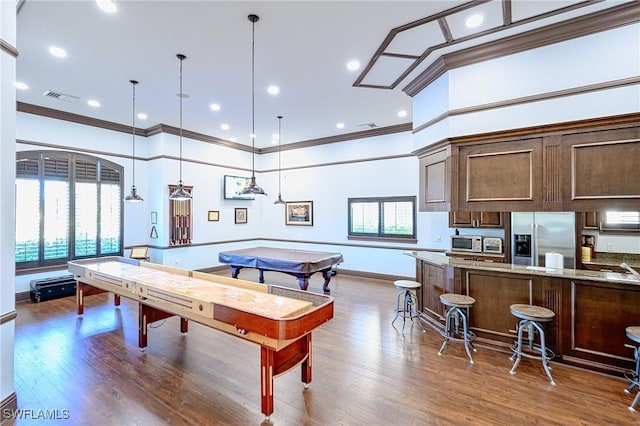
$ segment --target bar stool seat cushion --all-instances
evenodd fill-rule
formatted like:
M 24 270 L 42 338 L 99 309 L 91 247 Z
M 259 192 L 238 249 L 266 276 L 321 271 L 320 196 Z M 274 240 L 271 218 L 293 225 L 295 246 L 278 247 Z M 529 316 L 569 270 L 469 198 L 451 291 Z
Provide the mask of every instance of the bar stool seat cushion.
M 475 304 L 475 299 L 472 297 L 460 294 L 445 293 L 439 296 L 440 300 L 443 305 L 455 307 L 469 307 Z
M 398 280 L 394 281 L 394 287 L 398 288 L 399 289 L 416 289 L 421 287 L 421 285 L 419 282 L 408 280 Z
M 521 319 L 541 322 L 545 322 L 550 321 L 554 318 L 555 314 L 552 310 L 539 306 L 534 305 L 522 304 L 512 304 L 510 307 L 511 314 Z
M 640 326 L 630 326 L 625 328 L 626 336 L 631 340 L 632 340 L 637 343 L 640 343 Z

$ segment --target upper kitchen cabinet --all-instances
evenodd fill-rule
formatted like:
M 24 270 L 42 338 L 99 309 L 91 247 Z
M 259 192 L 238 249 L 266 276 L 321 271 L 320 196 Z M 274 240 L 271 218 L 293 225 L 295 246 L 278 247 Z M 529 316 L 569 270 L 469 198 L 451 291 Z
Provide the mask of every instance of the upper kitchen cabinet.
M 504 214 L 501 212 L 480 212 L 458 211 L 449 212 L 449 228 L 504 228 Z
M 564 205 L 567 210 L 582 211 L 605 210 L 640 210 L 640 129 L 637 124 L 633 127 L 567 135 L 562 136 L 563 154 L 569 161 L 563 172 L 567 184 L 564 189 Z
M 547 211 L 569 211 L 640 210 L 640 113 L 628 115 L 510 130 L 492 133 L 455 137 L 414 152 L 420 159 L 420 211 L 470 212 L 467 219 L 473 224 L 472 212 Z M 464 223 L 464 216 L 452 221 Z
M 452 191 L 451 184 L 452 171 L 451 166 L 451 148 L 446 145 L 438 144 L 433 146 L 428 147 L 428 153 L 420 152 L 415 153 L 419 158 L 419 165 L 420 169 L 419 174 L 420 181 L 419 190 L 419 211 L 449 211 L 451 208 L 451 195 Z
M 464 145 L 458 147 L 458 211 L 530 211 L 542 209 L 541 191 L 542 187 L 542 137 L 522 140 Z

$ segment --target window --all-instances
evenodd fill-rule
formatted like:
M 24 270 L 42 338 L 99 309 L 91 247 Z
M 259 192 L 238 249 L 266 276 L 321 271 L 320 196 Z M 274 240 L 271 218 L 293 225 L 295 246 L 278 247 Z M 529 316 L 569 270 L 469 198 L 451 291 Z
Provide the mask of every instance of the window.
M 605 231 L 630 232 L 636 232 L 640 231 L 640 211 L 604 211 L 604 219 L 602 222 L 602 230 Z
M 398 239 L 403 241 L 416 239 L 416 197 L 381 197 L 379 198 L 348 198 L 349 223 L 348 236 L 355 239 Z
M 16 168 L 16 240 L 15 253 L 16 269 L 24 269 L 58 265 L 77 258 L 122 254 L 122 167 L 103 159 L 72 153 L 53 151 L 30 151 L 17 153 Z

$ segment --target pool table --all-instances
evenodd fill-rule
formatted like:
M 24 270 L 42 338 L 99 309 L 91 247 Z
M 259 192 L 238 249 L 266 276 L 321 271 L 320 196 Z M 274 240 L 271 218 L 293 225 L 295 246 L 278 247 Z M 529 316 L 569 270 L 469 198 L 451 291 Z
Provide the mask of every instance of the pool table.
M 329 285 L 332 267 L 343 262 L 343 256 L 338 253 L 268 247 L 255 247 L 243 249 L 220 252 L 218 257 L 220 262 L 231 266 L 231 274 L 233 278 L 238 278 L 240 270 L 245 267 L 259 269 L 259 282 L 264 283 L 264 271 L 274 271 L 288 274 L 297 277 L 300 289 L 307 290 L 310 276 L 317 272 L 321 272 L 324 279 L 323 290 L 326 294 L 330 292 Z

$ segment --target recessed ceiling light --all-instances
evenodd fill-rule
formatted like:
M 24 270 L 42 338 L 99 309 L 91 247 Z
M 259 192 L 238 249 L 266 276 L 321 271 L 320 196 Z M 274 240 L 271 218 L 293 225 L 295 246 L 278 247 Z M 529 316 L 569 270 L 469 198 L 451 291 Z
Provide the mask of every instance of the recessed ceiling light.
M 275 95 L 279 93 L 279 88 L 277 86 L 271 85 L 273 86 L 269 86 L 268 89 L 267 88 L 269 94 Z
M 15 88 L 22 90 L 25 90 L 29 88 L 29 87 L 26 83 L 20 82 L 15 82 L 14 84 Z
M 256 134 L 252 133 L 248 136 L 252 139 L 255 139 L 256 138 Z
M 97 4 L 99 8 L 106 12 L 110 13 L 114 13 L 117 9 L 116 5 L 113 1 L 109 0 L 96 0 L 96 4 Z
M 405 117 L 407 115 L 407 111 L 403 110 L 399 111 L 398 111 L 397 115 L 400 117 Z
M 219 111 L 221 108 L 219 104 L 213 103 L 210 105 L 210 109 L 213 111 Z
M 94 100 L 88 100 L 87 103 L 89 106 L 96 107 L 100 107 L 100 103 L 98 101 Z
M 277 134 L 272 134 L 271 138 L 273 139 L 271 140 L 276 140 L 276 142 L 279 138 L 279 135 Z
M 472 28 L 474 28 L 478 26 L 483 22 L 484 18 L 482 15 L 478 14 L 474 14 L 467 18 L 466 23 L 467 27 Z
M 50 46 L 49 51 L 54 56 L 62 58 L 67 56 L 66 52 L 64 49 L 57 47 L 51 47 Z
M 221 124 L 220 128 L 223 130 L 229 130 L 229 125 L 227 124 Z
M 339 123 L 337 123 L 336 126 L 339 130 L 340 129 L 344 128 L 345 124 L 341 122 Z
M 148 118 L 147 114 L 143 113 L 138 113 L 137 116 L 139 119 L 144 120 Z
M 347 62 L 347 68 L 352 71 L 356 70 L 360 68 L 360 64 L 359 61 L 355 60 L 354 60 Z

